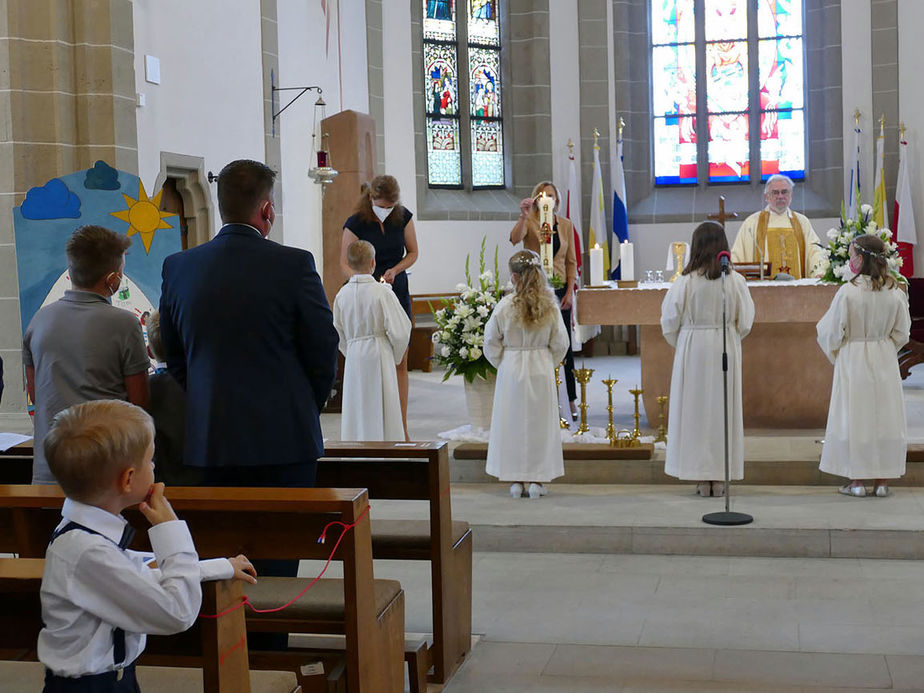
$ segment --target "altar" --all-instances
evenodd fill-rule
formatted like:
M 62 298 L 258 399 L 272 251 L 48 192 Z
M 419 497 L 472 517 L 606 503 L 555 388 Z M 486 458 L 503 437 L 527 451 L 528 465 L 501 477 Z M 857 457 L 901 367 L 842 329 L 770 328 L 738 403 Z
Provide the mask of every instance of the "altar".
M 806 279 L 792 282 L 747 282 L 755 307 L 755 321 L 752 331 L 742 342 L 743 417 L 745 428 L 825 428 L 834 369 L 817 344 L 815 325 L 828 308 L 839 286 Z M 670 285 L 666 283 L 640 283 L 637 288 L 618 288 L 617 287 L 579 289 L 577 319 L 578 324 L 623 325 L 640 325 L 641 372 L 644 406 L 650 427 L 656 427 L 658 419 L 657 396 L 669 394 L 674 350 L 663 338 L 660 327 L 661 303 Z

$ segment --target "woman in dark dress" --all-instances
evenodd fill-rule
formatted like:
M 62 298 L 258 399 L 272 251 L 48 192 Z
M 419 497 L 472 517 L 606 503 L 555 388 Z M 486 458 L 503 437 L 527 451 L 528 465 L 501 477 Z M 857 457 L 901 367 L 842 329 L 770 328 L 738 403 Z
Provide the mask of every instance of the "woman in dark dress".
M 361 195 L 353 214 L 346 220 L 343 230 L 340 263 L 346 277 L 350 277 L 353 273 L 347 262 L 347 250 L 350 244 L 357 240 L 365 240 L 373 245 L 376 252 L 374 277 L 391 285 L 396 296 L 410 318 L 411 308 L 406 270 L 418 259 L 418 248 L 412 213 L 400 204 L 400 190 L 396 179 L 389 175 L 380 175 L 362 186 Z M 397 366 L 398 386 L 406 439 L 407 432 L 408 373 L 406 351 L 402 360 Z

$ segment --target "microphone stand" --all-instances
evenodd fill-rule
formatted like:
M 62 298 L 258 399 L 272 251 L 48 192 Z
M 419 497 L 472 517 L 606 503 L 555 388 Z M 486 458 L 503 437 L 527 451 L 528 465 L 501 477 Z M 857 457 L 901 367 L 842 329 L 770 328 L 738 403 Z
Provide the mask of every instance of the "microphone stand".
M 702 518 L 703 523 L 715 525 L 731 526 L 744 525 L 753 522 L 753 517 L 747 514 L 730 511 L 730 488 L 729 445 L 728 400 L 728 374 L 727 329 L 726 294 L 725 279 L 729 270 L 728 253 L 724 251 L 721 255 L 722 273 L 721 277 L 722 287 L 722 327 L 723 341 L 722 360 L 723 382 L 724 438 L 725 505 L 725 511 L 705 514 Z

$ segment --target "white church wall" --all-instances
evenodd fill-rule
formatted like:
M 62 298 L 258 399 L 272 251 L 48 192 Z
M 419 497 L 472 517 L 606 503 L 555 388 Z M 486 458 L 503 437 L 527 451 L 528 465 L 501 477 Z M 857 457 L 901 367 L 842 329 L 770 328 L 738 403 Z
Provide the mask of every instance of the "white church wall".
M 851 170 L 855 157 L 855 112 L 858 108 L 861 114 L 859 124 L 861 131 L 861 171 L 860 175 L 861 193 L 864 202 L 872 202 L 874 144 L 878 129 L 876 122 L 878 115 L 873 114 L 872 73 L 871 0 L 854 0 L 841 4 L 842 58 L 843 85 L 842 90 L 844 146 L 844 195 L 847 195 Z
M 578 173 L 577 201 L 581 201 L 580 182 L 581 161 L 580 140 L 580 84 L 578 51 L 574 48 L 579 45 L 577 0 L 559 0 L 549 3 L 549 25 L 555 28 L 555 40 L 550 42 L 550 71 L 552 131 L 552 150 L 554 181 L 564 195 L 569 175 L 568 143 L 569 139 L 574 141 L 575 168 Z
M 918 243 L 915 249 L 915 276 L 924 277 L 924 93 L 921 89 L 920 45 L 921 29 L 924 25 L 924 3 L 919 0 L 899 0 L 898 7 L 899 61 L 899 93 L 900 117 L 907 127 L 906 138 L 909 144 L 907 150 L 912 162 L 912 196 L 916 223 L 918 230 Z
M 228 11 L 225 3 L 215 0 L 191 3 L 185 0 L 133 0 L 136 88 L 146 104 L 137 108 L 139 175 L 150 194 L 160 169 L 161 151 L 205 158 L 205 169 L 217 173 L 224 164 L 236 158 L 264 159 L 263 120 L 263 88 L 261 55 L 260 12 L 258 3 L 244 3 L 233 12 Z M 155 56 L 160 61 L 160 85 L 145 80 L 145 55 Z M 218 231 L 217 209 L 213 217 Z

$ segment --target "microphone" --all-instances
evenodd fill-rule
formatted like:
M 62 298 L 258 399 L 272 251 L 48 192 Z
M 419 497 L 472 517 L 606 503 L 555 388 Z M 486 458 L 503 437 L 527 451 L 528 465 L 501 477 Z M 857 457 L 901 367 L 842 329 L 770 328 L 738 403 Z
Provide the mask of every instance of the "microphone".
M 727 274 L 729 269 L 730 257 L 730 251 L 724 250 L 718 253 L 717 258 L 720 262 L 721 268 L 722 273 Z

